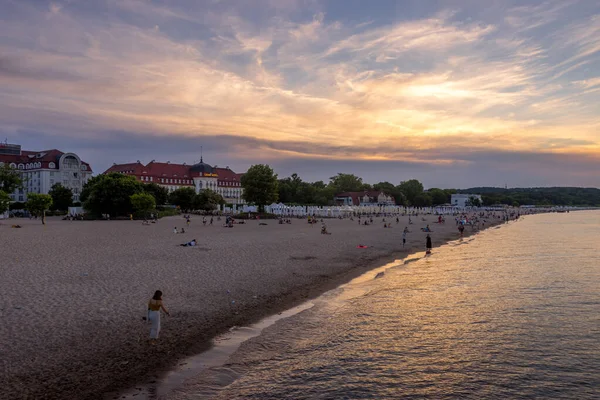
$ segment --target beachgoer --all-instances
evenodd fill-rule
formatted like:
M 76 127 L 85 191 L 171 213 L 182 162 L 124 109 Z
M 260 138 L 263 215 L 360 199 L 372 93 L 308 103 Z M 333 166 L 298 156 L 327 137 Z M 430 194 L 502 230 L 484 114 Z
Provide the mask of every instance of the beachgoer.
M 408 232 L 406 228 L 405 229 L 403 232 L 402 236 L 403 244 L 403 249 L 405 246 L 406 242 L 407 232 Z
M 432 243 L 430 235 L 428 234 L 426 237 L 426 244 L 427 254 L 431 253 L 432 245 Z
M 151 323 L 150 338 L 151 343 L 158 339 L 160 330 L 160 312 L 161 308 L 167 315 L 171 315 L 168 311 L 164 306 L 162 299 L 162 291 L 157 290 L 153 296 L 148 303 L 148 315 L 147 320 Z
M 203 216 L 203 225 L 205 226 L 207 221 L 205 216 L 204 218 Z
M 197 242 L 196 239 L 193 239 L 192 241 L 179 245 L 185 247 L 196 246 Z
M 213 217 L 211 216 L 210 220 L 209 225 L 213 225 Z
M 177 234 L 178 232 L 177 227 L 174 227 L 173 233 Z

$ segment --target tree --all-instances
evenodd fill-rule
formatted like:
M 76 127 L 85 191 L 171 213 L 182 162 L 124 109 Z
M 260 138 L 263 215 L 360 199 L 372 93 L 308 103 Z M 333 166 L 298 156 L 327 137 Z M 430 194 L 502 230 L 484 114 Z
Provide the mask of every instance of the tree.
M 365 188 L 361 178 L 351 174 L 338 173 L 335 177 L 330 177 L 330 184 L 335 188 L 337 193 L 344 192 L 352 192 L 361 191 Z
M 466 201 L 465 206 L 480 207 L 482 204 L 482 202 L 478 197 L 472 196 Z
M 421 193 L 414 198 L 413 201 L 412 205 L 418 207 L 428 207 L 432 205 L 432 200 L 431 196 L 427 193 Z
M 387 182 L 380 182 L 376 184 L 373 185 L 373 189 L 377 191 L 382 191 L 392 195 L 395 190 L 395 186 L 391 183 L 386 181 Z
M 52 197 L 53 202 L 52 205 L 53 209 L 57 210 L 66 211 L 72 204 L 73 193 L 71 189 L 63 186 L 59 183 L 54 184 L 48 194 Z
M 194 208 L 194 203 L 196 195 L 195 189 L 191 187 L 185 187 L 177 189 L 170 193 L 169 198 L 169 202 L 174 205 L 178 206 L 182 211 L 186 212 Z
M 130 196 L 130 200 L 134 211 L 141 215 L 145 217 L 150 213 L 156 208 L 156 202 L 154 197 L 151 194 L 143 192 L 145 193 L 137 193 Z
M 148 183 L 143 186 L 143 191 L 153 196 L 157 205 L 164 205 L 168 203 L 169 196 L 169 192 L 167 188 L 161 186 L 155 183 Z
M 4 214 L 9 208 L 10 204 L 10 198 L 8 194 L 2 190 L 0 190 L 0 214 Z
M 449 199 L 448 195 L 443 190 L 436 188 L 432 188 L 428 190 L 428 193 L 431 197 L 433 206 L 434 205 L 438 205 L 445 204 L 450 202 Z
M 26 208 L 31 214 L 42 217 L 42 224 L 45 224 L 45 211 L 49 209 L 52 205 L 52 198 L 50 195 L 46 194 L 29 193 L 27 196 Z
M 422 183 L 415 179 L 410 180 L 401 182 L 397 187 L 398 190 L 402 192 L 405 196 L 410 205 L 414 205 L 416 197 L 423 193 L 423 187 Z
M 209 189 L 205 189 L 195 196 L 194 201 L 194 209 L 206 211 L 211 211 L 217 209 L 217 206 L 225 204 L 223 197 L 219 194 Z
M 130 215 L 133 211 L 133 207 L 131 203 L 131 195 L 143 192 L 143 183 L 137 181 L 135 177 L 117 173 L 110 173 L 97 176 L 89 180 L 85 185 L 80 196 L 86 210 L 97 215 L 103 214 L 116 215 Z
M 277 176 L 268 165 L 259 164 L 251 166 L 241 179 L 241 183 L 244 190 L 243 197 L 248 202 L 258 205 L 260 213 L 264 211 L 264 206 L 268 204 L 276 202 L 278 198 L 278 185 Z
M 0 186 L 1 190 L 8 194 L 13 193 L 17 189 L 22 188 L 23 181 L 20 174 L 18 170 L 11 167 L 7 164 L 0 167 Z

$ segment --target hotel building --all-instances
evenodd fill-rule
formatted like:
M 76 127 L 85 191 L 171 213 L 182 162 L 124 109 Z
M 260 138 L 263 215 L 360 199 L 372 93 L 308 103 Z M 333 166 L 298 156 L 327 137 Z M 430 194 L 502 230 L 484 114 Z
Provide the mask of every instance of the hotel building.
M 242 197 L 243 189 L 240 181 L 242 174 L 235 173 L 229 167 L 221 168 L 204 163 L 202 159 L 197 163 L 192 165 L 182 164 L 164 163 L 152 161 L 146 165 L 142 164 L 139 160 L 135 163 L 119 164 L 113 164 L 105 173 L 120 173 L 130 175 L 144 183 L 155 183 L 166 188 L 170 191 L 185 187 L 193 187 L 197 193 L 205 189 L 210 189 L 221 195 L 228 204 L 246 204 Z
M 56 149 L 40 151 L 30 151 L 22 150 L 20 145 L 0 143 L 0 167 L 7 165 L 19 171 L 23 180 L 23 187 L 9 194 L 12 201 L 26 202 L 28 193 L 35 193 L 48 194 L 53 185 L 59 183 L 63 186 L 72 190 L 74 203 L 78 201 L 83 185 L 92 177 L 92 170 L 89 164 L 81 160 L 79 156 L 73 153 L 65 153 Z

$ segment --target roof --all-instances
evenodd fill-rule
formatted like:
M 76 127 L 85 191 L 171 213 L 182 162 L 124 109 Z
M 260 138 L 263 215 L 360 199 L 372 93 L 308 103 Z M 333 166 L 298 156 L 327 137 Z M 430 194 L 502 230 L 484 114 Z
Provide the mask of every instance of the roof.
M 206 163 L 205 163 L 201 160 L 200 162 L 195 164 L 190 167 L 190 171 L 193 172 L 202 174 L 205 173 L 211 174 L 214 173 L 214 168 L 210 165 Z
M 376 198 L 382 193 L 391 197 L 392 196 L 388 194 L 383 191 L 376 191 L 373 190 L 369 191 L 347 192 L 343 192 L 335 195 L 335 197 L 349 197 L 352 199 L 352 203 L 356 205 L 360 204 L 360 199 L 366 195 L 372 198 Z
M 234 172 L 229 168 L 214 168 L 214 174 L 215 172 L 218 176 L 218 180 L 220 181 L 227 182 L 240 182 L 242 174 L 238 174 Z
M 143 176 L 166 177 L 171 178 L 175 177 L 180 178 L 191 178 L 210 173 L 218 175 L 218 181 L 223 182 L 240 182 L 242 174 L 238 174 L 228 168 L 217 168 L 204 163 L 199 163 L 193 165 L 166 163 L 152 161 L 145 166 L 142 162 L 119 164 L 114 164 L 103 173 L 117 172 L 130 174 L 138 176 Z
M 58 161 L 65 153 L 56 149 L 49 149 L 51 150 L 33 151 L 23 150 L 20 155 L 14 155 L 0 154 L 0 161 L 6 163 L 25 164 L 33 162 L 38 162 L 42 163 L 42 168 L 49 168 L 48 164 L 52 162 L 56 163 L 56 168 L 58 168 Z M 92 172 L 91 166 L 87 162 L 81 161 L 83 165 L 87 166 L 87 171 Z

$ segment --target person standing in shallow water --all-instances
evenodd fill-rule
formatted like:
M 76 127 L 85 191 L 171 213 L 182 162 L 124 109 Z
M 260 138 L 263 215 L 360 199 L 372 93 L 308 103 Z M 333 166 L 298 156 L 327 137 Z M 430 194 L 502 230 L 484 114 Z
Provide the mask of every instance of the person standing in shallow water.
M 427 249 L 426 253 L 429 254 L 431 253 L 432 245 L 432 243 L 430 235 L 428 234 L 426 238 L 426 249 Z
M 161 309 L 167 314 L 165 315 L 170 315 L 168 311 L 164 306 L 162 299 L 162 291 L 157 290 L 153 296 L 148 303 L 148 320 L 151 324 L 150 337 L 151 344 L 157 339 L 158 339 L 160 330 L 160 311 Z

